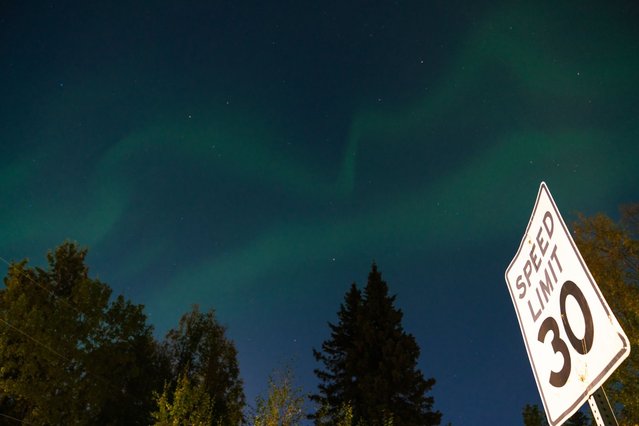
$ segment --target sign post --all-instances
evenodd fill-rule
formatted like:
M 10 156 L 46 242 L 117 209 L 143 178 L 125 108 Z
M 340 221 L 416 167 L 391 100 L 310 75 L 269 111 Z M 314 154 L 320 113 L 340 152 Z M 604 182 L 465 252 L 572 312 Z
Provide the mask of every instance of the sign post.
M 593 415 L 593 419 L 598 426 L 619 426 L 610 403 L 602 386 L 592 395 L 589 397 L 588 402 Z
M 550 426 L 560 426 L 586 402 L 630 353 L 629 341 L 605 300 L 580 254 L 545 183 L 542 181 L 531 217 L 517 253 L 506 270 L 505 278 L 518 319 L 524 342 L 536 382 Z

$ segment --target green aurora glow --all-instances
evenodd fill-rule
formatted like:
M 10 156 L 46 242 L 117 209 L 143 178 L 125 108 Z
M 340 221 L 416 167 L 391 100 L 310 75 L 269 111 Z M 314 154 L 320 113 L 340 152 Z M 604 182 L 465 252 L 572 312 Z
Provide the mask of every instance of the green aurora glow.
M 639 40 L 632 7 L 622 3 L 508 4 L 495 6 L 406 3 L 404 9 L 381 5 L 382 13 L 342 5 L 333 10 L 335 21 L 314 19 L 325 15 L 290 4 L 266 15 L 213 10 L 195 1 L 176 18 L 167 4 L 137 26 L 140 7 L 94 12 L 89 6 L 27 11 L 14 5 L 0 24 L 1 78 L 6 82 L 0 93 L 0 182 L 0 256 L 9 259 L 29 257 L 38 264 L 44 251 L 69 238 L 89 247 L 91 272 L 144 306 L 161 334 L 193 303 L 215 307 L 237 342 L 249 396 L 259 388 L 272 367 L 287 357 L 296 357 L 303 383 L 312 385 L 310 347 L 319 344 L 347 286 L 356 278 L 360 283 L 374 258 L 405 308 L 408 325 L 424 349 L 426 372 L 439 380 L 434 392 L 437 407 L 455 424 L 511 424 L 520 420 L 521 405 L 535 401 L 535 390 L 502 274 L 520 242 L 540 180 L 547 182 L 568 222 L 577 211 L 613 213 L 619 203 L 638 201 L 639 117 Z M 497 375 L 503 378 L 486 397 L 480 384 Z M 248 20 L 242 25 L 223 19 L 225 12 Z M 485 410 L 496 399 L 509 410 Z M 285 28 L 301 31 L 295 38 Z

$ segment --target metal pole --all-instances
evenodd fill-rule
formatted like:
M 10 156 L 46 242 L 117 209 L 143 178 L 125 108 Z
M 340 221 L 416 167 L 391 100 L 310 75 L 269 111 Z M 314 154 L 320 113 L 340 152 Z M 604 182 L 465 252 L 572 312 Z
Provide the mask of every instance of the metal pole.
M 588 402 L 592 412 L 593 418 L 598 426 L 619 426 L 609 401 L 602 386 L 600 387 L 589 397 Z

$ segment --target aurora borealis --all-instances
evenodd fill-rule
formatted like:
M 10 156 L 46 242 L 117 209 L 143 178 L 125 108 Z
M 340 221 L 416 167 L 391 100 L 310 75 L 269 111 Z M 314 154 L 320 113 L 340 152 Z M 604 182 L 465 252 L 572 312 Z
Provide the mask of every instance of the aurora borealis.
M 619 204 L 639 201 L 639 15 L 633 2 L 568 2 L 554 6 L 520 2 L 322 2 L 188 1 L 174 2 L 17 2 L 0 6 L 0 256 L 8 260 L 27 258 L 41 265 L 45 252 L 68 238 L 88 247 L 91 273 L 145 308 L 160 336 L 194 303 L 215 308 L 237 346 L 249 404 L 265 387 L 268 374 L 283 363 L 291 363 L 305 392 L 314 391 L 312 347 L 319 347 L 350 283 L 363 284 L 372 261 L 376 261 L 405 315 L 404 326 L 421 344 L 423 374 L 435 377 L 435 407 L 454 425 L 520 424 L 523 404 L 540 402 L 503 274 L 519 245 L 541 181 L 546 181 L 567 223 L 579 212 L 615 214 Z

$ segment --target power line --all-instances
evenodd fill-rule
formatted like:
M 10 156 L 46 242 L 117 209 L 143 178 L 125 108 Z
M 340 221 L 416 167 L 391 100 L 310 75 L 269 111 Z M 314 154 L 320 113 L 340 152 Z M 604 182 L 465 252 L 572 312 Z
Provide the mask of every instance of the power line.
M 4 319 L 0 317 L 0 321 L 18 332 L 31 340 L 59 357 L 65 361 L 70 363 L 70 360 L 63 355 L 41 342 L 36 339 L 35 338 L 19 328 L 11 324 Z
M 41 342 L 20 328 L 13 325 L 0 316 L 0 321 L 49 351 L 68 363 L 72 361 L 62 354 L 56 351 L 47 345 Z M 72 305 L 64 299 L 61 298 L 53 292 L 37 282 L 29 275 L 22 273 L 25 271 L 21 270 L 18 272 L 38 287 L 48 292 L 53 297 L 59 301 L 61 301 L 81 315 L 86 315 L 77 308 Z M 104 383 L 114 388 L 118 389 L 106 379 L 94 373 L 86 372 Z M 10 266 L 12 265 L 0 255 L 0 260 Z
M 8 419 L 13 420 L 22 424 L 26 424 L 29 425 L 34 424 L 23 420 L 1 413 L 0 412 L 0 417 L 3 417 Z

